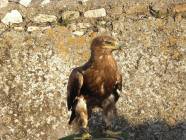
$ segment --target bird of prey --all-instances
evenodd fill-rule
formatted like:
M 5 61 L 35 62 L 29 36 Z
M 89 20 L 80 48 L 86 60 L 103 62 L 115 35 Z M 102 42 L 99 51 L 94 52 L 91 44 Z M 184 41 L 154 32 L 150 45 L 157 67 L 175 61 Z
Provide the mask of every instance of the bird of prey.
M 92 110 L 93 108 L 98 107 L 103 109 L 103 117 L 107 128 L 111 125 L 112 120 L 117 111 L 115 105 L 119 97 L 120 92 L 122 89 L 122 77 L 118 69 L 117 64 L 115 60 L 112 55 L 113 51 L 120 49 L 119 45 L 115 39 L 109 36 L 102 35 L 97 37 L 93 39 L 90 47 L 91 51 L 91 55 L 88 61 L 83 65 L 79 67 L 73 69 L 70 75 L 67 88 L 67 102 L 68 110 L 71 111 L 71 115 L 69 123 L 70 125 L 76 117 L 81 123 L 81 127 L 87 130 L 88 120 L 91 116 Z

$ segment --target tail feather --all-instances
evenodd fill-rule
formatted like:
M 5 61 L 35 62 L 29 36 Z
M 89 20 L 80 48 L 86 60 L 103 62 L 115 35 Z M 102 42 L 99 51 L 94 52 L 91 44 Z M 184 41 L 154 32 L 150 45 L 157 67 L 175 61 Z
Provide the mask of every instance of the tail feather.
M 72 113 L 71 114 L 70 119 L 68 123 L 70 126 L 72 122 L 76 117 L 76 113 L 75 109 L 78 102 L 78 100 L 75 100 L 71 109 Z
M 69 121 L 69 125 L 71 125 L 72 121 L 75 119 L 76 115 L 75 110 L 73 110 Z

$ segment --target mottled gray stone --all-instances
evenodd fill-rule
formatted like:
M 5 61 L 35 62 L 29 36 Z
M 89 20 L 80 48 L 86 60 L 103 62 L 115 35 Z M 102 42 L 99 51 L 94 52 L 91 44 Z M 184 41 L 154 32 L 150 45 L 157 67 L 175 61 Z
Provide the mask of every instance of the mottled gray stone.
M 43 0 L 41 4 L 43 6 L 44 6 L 50 3 L 52 1 L 48 0 Z
M 20 0 L 19 3 L 24 6 L 27 7 L 29 6 L 32 1 L 33 0 Z
M 62 13 L 62 19 L 67 20 L 71 20 L 79 18 L 80 15 L 78 11 L 64 11 L 66 12 Z
M 4 24 L 9 25 L 7 24 L 19 23 L 23 22 L 22 15 L 18 12 L 20 11 L 14 10 L 10 11 L 12 12 L 7 13 L 3 19 L 1 20 Z
M 38 15 L 35 17 L 34 17 L 33 21 L 37 23 L 42 23 L 51 22 L 49 23 L 53 22 L 56 22 L 57 21 L 57 17 L 54 15 L 40 14 Z
M 72 34 L 77 36 L 81 36 L 85 34 L 84 33 L 83 31 L 74 31 Z
M 6 7 L 8 4 L 8 0 L 1 0 L 0 3 L 0 8 Z
M 101 9 L 90 10 L 85 12 L 84 15 L 85 17 L 89 18 L 93 18 L 102 17 L 106 16 L 106 10 L 103 8 L 99 8 Z

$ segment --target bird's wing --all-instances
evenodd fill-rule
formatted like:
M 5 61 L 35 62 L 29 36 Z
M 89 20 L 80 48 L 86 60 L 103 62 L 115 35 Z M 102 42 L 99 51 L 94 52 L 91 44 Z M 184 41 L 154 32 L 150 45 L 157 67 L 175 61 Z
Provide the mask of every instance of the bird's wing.
M 122 90 L 122 76 L 118 71 L 117 75 L 117 79 L 113 90 L 113 94 L 115 98 L 115 102 L 117 102 L 120 96 L 120 94 Z
M 117 87 L 118 90 L 122 91 L 122 75 L 119 71 L 117 74 L 117 79 L 116 83 Z
M 67 89 L 67 103 L 68 109 L 69 111 L 72 107 L 74 103 L 76 97 L 79 96 L 80 96 L 80 91 L 83 84 L 83 76 L 81 72 L 79 71 L 81 70 L 75 69 L 71 72 L 69 79 Z

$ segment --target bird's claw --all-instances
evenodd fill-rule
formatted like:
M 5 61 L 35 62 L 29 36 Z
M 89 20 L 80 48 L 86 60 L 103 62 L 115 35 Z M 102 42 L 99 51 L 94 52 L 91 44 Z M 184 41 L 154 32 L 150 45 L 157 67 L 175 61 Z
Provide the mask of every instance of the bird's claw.
M 89 133 L 85 132 L 87 133 L 83 133 L 82 136 L 82 140 L 91 140 L 92 138 L 92 137 Z
M 92 138 L 92 136 L 90 134 L 88 129 L 86 128 L 81 128 L 80 132 L 82 140 L 91 140 Z

